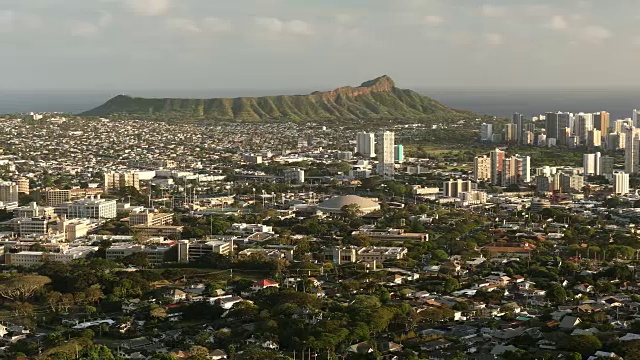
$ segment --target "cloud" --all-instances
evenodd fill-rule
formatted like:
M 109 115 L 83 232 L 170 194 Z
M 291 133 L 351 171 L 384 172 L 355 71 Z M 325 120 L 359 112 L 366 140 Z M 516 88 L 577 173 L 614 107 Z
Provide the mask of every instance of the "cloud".
M 586 27 L 581 30 L 581 37 L 585 42 L 589 42 L 594 44 L 598 44 L 603 42 L 606 40 L 612 38 L 613 34 L 610 30 L 602 26 L 598 25 L 591 25 Z
M 105 12 L 104 11 L 98 20 L 98 21 L 97 25 L 102 28 L 109 26 L 113 21 L 113 16 L 109 13 Z
M 559 15 L 554 15 L 556 16 L 553 16 L 549 24 L 548 25 L 549 28 L 555 31 L 561 31 L 565 30 L 569 28 L 569 24 L 568 22 L 563 16 Z
M 499 46 L 503 45 L 505 41 L 503 35 L 498 33 L 485 33 L 484 36 L 486 44 L 490 45 L 491 46 Z
M 437 15 L 428 15 L 423 17 L 423 23 L 429 25 L 433 26 L 437 26 L 442 25 L 445 21 L 446 20 L 442 17 Z
M 202 20 L 202 28 L 207 31 L 216 33 L 223 32 L 228 32 L 232 30 L 233 26 L 229 20 L 223 19 L 215 17 L 208 17 Z
M 195 21 L 187 18 L 171 18 L 167 20 L 167 26 L 171 29 L 179 32 L 186 33 L 198 33 L 202 31 L 202 30 Z
M 308 36 L 313 34 L 313 30 L 310 24 L 301 20 L 294 20 L 286 21 L 272 17 L 259 17 L 255 19 L 256 25 L 262 30 L 266 31 L 272 35 L 304 36 Z
M 508 11 L 506 7 L 493 5 L 491 4 L 484 4 L 479 10 L 480 14 L 487 17 L 503 17 L 508 15 Z
M 143 16 L 160 16 L 166 14 L 170 8 L 171 4 L 170 0 L 125 0 L 125 5 L 131 10 L 137 14 Z

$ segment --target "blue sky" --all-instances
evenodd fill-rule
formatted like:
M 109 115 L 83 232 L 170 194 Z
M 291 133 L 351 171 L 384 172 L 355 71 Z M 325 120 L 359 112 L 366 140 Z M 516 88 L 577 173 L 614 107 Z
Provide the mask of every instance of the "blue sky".
M 4 69 L 0 90 L 106 90 L 132 93 L 147 90 L 191 91 L 237 89 L 275 90 L 282 89 L 325 89 L 347 84 L 356 85 L 365 80 L 384 74 L 390 75 L 401 88 L 530 88 L 639 87 L 640 73 L 636 69 L 640 60 L 640 2 L 628 0 L 493 0 L 200 0 L 0 0 L 0 65 Z

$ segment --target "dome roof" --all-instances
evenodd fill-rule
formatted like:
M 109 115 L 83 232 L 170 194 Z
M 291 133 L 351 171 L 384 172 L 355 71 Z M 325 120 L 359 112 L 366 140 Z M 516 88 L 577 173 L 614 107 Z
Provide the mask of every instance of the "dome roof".
M 376 202 L 370 199 L 354 195 L 346 195 L 344 196 L 337 196 L 327 200 L 323 202 L 318 205 L 318 209 L 322 211 L 333 212 L 339 212 L 346 205 L 350 205 L 354 204 L 359 206 L 361 210 L 366 213 L 374 211 L 380 209 L 380 205 Z

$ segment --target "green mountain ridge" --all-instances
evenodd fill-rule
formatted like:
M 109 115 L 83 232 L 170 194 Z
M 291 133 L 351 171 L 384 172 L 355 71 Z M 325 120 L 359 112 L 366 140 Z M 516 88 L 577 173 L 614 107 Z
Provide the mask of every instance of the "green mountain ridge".
M 88 116 L 105 116 L 117 114 L 142 115 L 174 114 L 220 120 L 254 121 L 267 120 L 353 120 L 410 118 L 453 117 L 462 117 L 471 113 L 454 110 L 435 100 L 410 90 L 397 88 L 391 78 L 385 75 L 363 83 L 358 87 L 342 87 L 331 91 L 321 92 L 317 91 L 307 95 L 287 95 L 252 97 L 198 99 L 180 98 L 147 98 L 118 95 L 102 105 L 82 114 Z

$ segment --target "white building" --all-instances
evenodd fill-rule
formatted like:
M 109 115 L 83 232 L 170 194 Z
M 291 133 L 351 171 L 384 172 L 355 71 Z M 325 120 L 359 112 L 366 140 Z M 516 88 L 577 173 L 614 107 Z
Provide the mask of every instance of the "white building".
M 294 182 L 300 184 L 304 183 L 305 181 L 305 171 L 302 169 L 297 168 L 293 168 L 291 169 L 286 169 L 284 172 L 284 179 L 285 183 L 289 183 Z
M 74 201 L 67 206 L 67 217 L 70 218 L 104 219 L 111 219 L 116 218 L 117 208 L 116 200 L 111 200 L 103 199 L 99 198 L 88 198 Z
M 629 174 L 633 174 L 638 172 L 638 165 L 640 145 L 640 129 L 635 127 L 631 127 L 627 126 L 622 130 L 625 135 L 625 172 Z
M 583 176 L 595 175 L 596 176 L 601 175 L 601 152 L 597 152 L 592 154 L 583 154 Z
M 370 158 L 376 156 L 375 147 L 375 133 L 359 132 L 356 138 L 356 152 L 361 154 L 364 157 Z
M 515 155 L 516 159 L 517 171 L 519 178 L 521 182 L 527 183 L 531 182 L 531 164 L 530 166 L 531 161 L 530 156 L 519 155 L 517 154 Z
M 474 177 L 476 181 L 491 181 L 491 174 L 492 170 L 491 163 L 491 158 L 485 155 L 481 156 L 474 157 Z
M 628 174 L 624 172 L 617 172 L 615 173 L 614 174 L 614 193 L 617 195 L 623 195 L 629 193 L 629 174 Z
M 378 175 L 382 175 L 386 178 L 393 178 L 395 169 L 394 166 L 394 150 L 395 136 L 393 132 L 388 131 L 378 132 L 378 145 L 377 149 L 378 157 L 378 165 L 377 169 Z
M 19 187 L 15 182 L 2 181 L 0 184 L 0 202 L 18 202 Z

